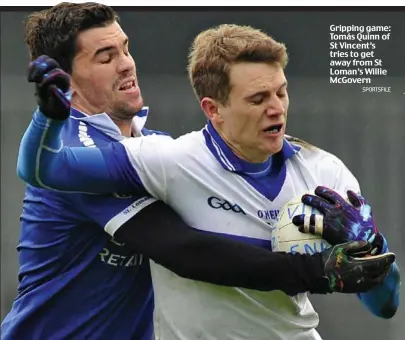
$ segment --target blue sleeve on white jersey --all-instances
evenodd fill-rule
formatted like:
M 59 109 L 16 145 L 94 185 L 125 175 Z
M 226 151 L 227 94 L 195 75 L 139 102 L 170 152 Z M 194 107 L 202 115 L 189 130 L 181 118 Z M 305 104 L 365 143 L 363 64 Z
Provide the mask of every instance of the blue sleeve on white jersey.
M 387 319 L 394 316 L 399 306 L 400 288 L 400 274 L 396 263 L 393 263 L 387 276 L 381 285 L 378 286 L 366 293 L 360 293 L 358 296 L 364 305 L 376 316 Z M 386 241 L 384 238 L 384 245 L 381 253 L 389 252 Z
M 20 147 L 17 165 L 18 176 L 26 182 L 34 186 L 47 189 L 62 191 L 100 194 L 117 192 L 130 193 L 144 188 L 134 168 L 129 160 L 125 147 L 120 142 L 112 143 L 102 148 L 70 147 L 64 147 L 60 135 L 64 122 L 49 119 L 37 110 L 30 125 L 24 135 Z

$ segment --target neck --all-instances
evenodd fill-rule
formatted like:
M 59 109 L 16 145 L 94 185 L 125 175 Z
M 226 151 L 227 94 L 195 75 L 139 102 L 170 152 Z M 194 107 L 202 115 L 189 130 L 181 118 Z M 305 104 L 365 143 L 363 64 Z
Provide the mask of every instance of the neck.
M 223 132 L 224 131 L 217 130 L 218 133 L 235 155 L 244 160 L 251 163 L 263 163 L 268 160 L 268 159 L 270 155 L 266 155 L 261 152 L 256 151 L 246 147 L 244 147 L 238 143 L 228 138 Z
M 132 133 L 132 119 L 128 119 L 124 120 L 115 118 L 114 115 L 107 113 L 109 117 L 110 117 L 120 130 L 122 135 L 126 137 L 131 137 Z M 73 106 L 72 102 L 72 107 L 81 112 L 91 116 L 94 115 L 102 113 L 95 110 L 89 109 L 85 106 L 80 104 L 80 102 L 76 102 Z
M 118 127 L 120 130 L 122 135 L 126 137 L 131 137 L 132 135 L 132 120 L 120 120 L 114 119 L 110 114 L 110 117 Z

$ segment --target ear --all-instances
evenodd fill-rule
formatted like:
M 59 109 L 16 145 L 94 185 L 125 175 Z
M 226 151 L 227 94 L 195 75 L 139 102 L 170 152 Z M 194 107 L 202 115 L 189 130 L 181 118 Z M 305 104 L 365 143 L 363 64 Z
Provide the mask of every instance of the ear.
M 213 99 L 208 97 L 204 97 L 201 101 L 200 104 L 202 109 L 207 117 L 211 122 L 215 124 L 219 124 L 223 122 L 223 118 L 221 117 L 220 110 L 221 105 L 218 103 Z

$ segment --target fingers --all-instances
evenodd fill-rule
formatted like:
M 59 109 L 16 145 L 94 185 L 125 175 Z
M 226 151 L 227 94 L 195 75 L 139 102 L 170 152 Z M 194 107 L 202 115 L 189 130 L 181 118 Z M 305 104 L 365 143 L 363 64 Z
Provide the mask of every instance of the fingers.
M 387 276 L 388 275 L 388 271 L 378 276 L 373 279 L 370 280 L 370 285 L 371 283 L 372 287 L 375 287 L 381 285 Z
M 361 258 L 356 258 L 358 257 L 353 258 L 353 263 L 355 267 L 358 271 L 367 280 L 373 280 L 378 279 L 387 275 L 389 271 L 391 266 L 395 261 L 395 254 L 391 253 L 386 253 L 381 255 L 375 256 L 369 256 Z
M 53 118 L 64 119 L 67 117 L 69 111 L 70 105 L 70 99 L 66 97 L 66 92 L 68 92 L 70 85 L 70 78 L 68 74 L 58 68 L 54 68 L 47 73 L 43 75 L 41 82 L 37 84 L 37 90 L 40 98 L 47 98 L 45 99 L 48 103 L 48 107 L 52 107 L 55 112 L 59 112 L 59 115 L 52 115 Z M 66 113 L 61 117 L 61 112 Z
M 376 287 L 382 284 L 387 275 L 387 273 L 383 273 L 373 277 L 372 277 L 368 275 L 364 276 L 360 276 L 357 280 L 352 289 L 352 293 L 363 293 L 367 292 Z
M 380 278 L 384 278 L 387 276 L 390 269 L 390 265 L 386 267 L 378 267 L 374 266 L 366 269 L 363 269 L 363 275 L 365 278 L 365 279 L 373 281 Z
M 369 242 L 365 241 L 351 241 L 341 245 L 345 254 L 352 257 L 358 256 L 359 258 L 367 254 L 372 250 L 372 246 Z
M 318 210 L 323 214 L 327 213 L 333 208 L 331 204 L 326 201 L 322 198 L 312 195 L 306 194 L 304 195 L 303 195 L 301 199 L 302 203 L 317 209 Z
M 299 231 L 305 233 L 309 233 L 315 235 L 322 236 L 323 232 L 323 216 L 314 214 L 308 215 L 302 214 L 304 215 L 298 215 L 293 217 L 292 221 L 294 225 L 298 226 Z
M 292 222 L 295 225 L 299 227 L 302 226 L 304 226 L 305 222 L 305 216 L 307 216 L 303 214 L 301 215 L 297 215 L 293 217 Z
M 335 191 L 326 187 L 322 186 L 318 186 L 315 190 L 315 194 L 320 197 L 324 198 L 327 201 L 333 204 L 337 204 L 343 206 L 347 203 L 344 198 Z
M 43 76 L 51 70 L 55 68 L 59 68 L 59 64 L 54 60 L 50 58 L 44 55 L 37 58 L 37 59 L 30 63 L 28 73 L 28 81 L 30 82 L 34 82 L 38 83 L 42 82 Z
M 51 70 L 47 73 L 43 75 L 43 79 L 39 85 L 40 88 L 47 88 L 50 84 L 54 85 L 58 88 L 64 93 L 68 91 L 69 89 L 70 83 L 70 79 L 69 75 L 60 69 L 56 68 Z
M 366 203 L 365 199 L 361 196 L 350 190 L 347 191 L 348 198 L 350 202 L 354 207 L 359 208 L 363 205 L 367 204 Z
M 356 292 L 364 292 L 368 291 L 381 284 L 387 276 L 389 271 L 392 264 L 395 260 L 395 254 L 391 253 L 388 253 L 383 256 L 369 256 L 361 258 L 352 258 L 353 272 L 356 278 L 354 282 L 353 289 Z
M 50 98 L 54 101 L 53 105 L 54 107 L 61 106 L 60 108 L 69 111 L 70 105 L 70 101 L 67 95 L 60 89 L 54 85 L 50 85 L 48 88 L 48 94 Z M 61 119 L 65 119 L 67 117 L 60 117 Z M 59 102 L 59 105 L 55 104 Z
M 366 267 L 368 266 L 373 267 L 371 266 L 380 267 L 388 267 L 393 263 L 395 262 L 396 258 L 396 257 L 395 253 L 389 252 L 381 254 L 372 256 L 362 257 L 358 258 L 360 257 L 353 256 L 353 259 L 361 263 L 364 263 Z M 372 248 L 371 244 L 367 242 L 370 246 Z M 357 241 L 360 242 L 366 242 L 364 241 Z

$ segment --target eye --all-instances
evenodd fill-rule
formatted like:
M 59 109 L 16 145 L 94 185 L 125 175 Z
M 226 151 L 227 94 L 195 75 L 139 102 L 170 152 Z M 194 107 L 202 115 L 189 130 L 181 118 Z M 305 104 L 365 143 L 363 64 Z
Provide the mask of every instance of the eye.
M 104 55 L 99 58 L 99 62 L 102 64 L 107 64 L 111 62 L 113 58 L 114 57 L 110 54 L 106 54 Z
M 263 103 L 264 99 L 265 98 L 261 97 L 259 98 L 255 98 L 250 102 L 255 105 L 259 105 Z
M 278 93 L 277 96 L 281 98 L 288 96 L 287 95 L 287 93 Z

